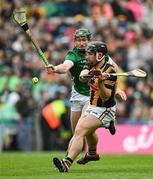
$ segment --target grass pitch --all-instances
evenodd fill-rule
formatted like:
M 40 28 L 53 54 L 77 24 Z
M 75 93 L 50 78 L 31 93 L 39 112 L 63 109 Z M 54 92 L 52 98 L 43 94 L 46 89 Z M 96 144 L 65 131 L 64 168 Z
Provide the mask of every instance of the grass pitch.
M 51 153 L 41 152 L 17 153 L 0 153 L 0 179 L 58 179 L 153 179 L 153 155 L 111 155 L 107 154 L 101 155 L 100 161 L 95 162 L 91 162 L 85 165 L 79 165 L 75 162 L 72 166 L 70 171 L 67 173 L 60 173 L 56 171 L 52 163 L 52 157 L 64 157 L 64 153 L 60 152 L 49 152 Z

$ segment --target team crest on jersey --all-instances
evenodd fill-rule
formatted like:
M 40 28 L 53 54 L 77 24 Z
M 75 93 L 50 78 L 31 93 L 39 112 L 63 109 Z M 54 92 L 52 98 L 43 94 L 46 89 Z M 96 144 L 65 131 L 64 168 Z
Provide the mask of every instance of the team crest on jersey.
M 86 64 L 86 60 L 81 60 L 80 63 L 84 65 Z

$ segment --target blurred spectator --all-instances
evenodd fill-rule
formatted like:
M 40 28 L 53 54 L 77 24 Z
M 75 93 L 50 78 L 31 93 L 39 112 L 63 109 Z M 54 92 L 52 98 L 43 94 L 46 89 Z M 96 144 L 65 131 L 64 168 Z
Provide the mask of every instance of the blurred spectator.
M 141 1 L 139 0 L 128 0 L 125 5 L 125 7 L 133 13 L 135 21 L 140 21 L 142 17 L 143 11 L 143 5 Z
M 149 29 L 153 30 L 153 21 L 152 23 L 153 15 L 153 1 L 151 0 L 146 0 L 144 4 L 143 3 L 144 8 L 143 13 L 141 20 L 141 22 L 142 22 L 147 25 Z
M 129 22 L 135 22 L 135 18 L 133 13 L 130 8 L 128 10 L 128 7 L 127 9 L 125 5 L 126 1 L 117 0 L 113 0 L 111 3 L 111 4 L 113 11 L 115 17 L 117 17 L 121 15 L 123 15 L 127 18 Z
M 65 150 L 68 144 L 71 133 L 70 130 L 70 125 L 67 119 L 67 118 L 69 115 L 69 111 L 70 105 L 67 104 L 65 99 L 66 97 L 67 89 L 63 86 L 59 88 L 61 89 L 56 93 L 56 98 L 46 102 L 45 106 L 42 109 L 41 122 L 43 141 L 43 149 L 46 150 Z
M 32 118 L 34 118 L 34 114 L 35 106 L 34 99 L 32 98 L 30 89 L 25 89 L 27 90 L 23 90 L 20 100 L 16 103 L 16 108 L 19 114 L 19 127 L 17 136 L 18 148 L 20 150 L 27 151 L 32 150 L 32 139 L 33 141 L 32 132 Z
M 17 150 L 18 148 L 17 140 L 18 126 L 18 115 L 16 110 L 13 104 L 9 103 L 5 98 L 7 97 L 5 96 L 0 96 L 0 128 L 2 133 L 0 139 L 1 137 L 1 149 L 4 150 L 8 150 L 6 151 L 13 150 Z

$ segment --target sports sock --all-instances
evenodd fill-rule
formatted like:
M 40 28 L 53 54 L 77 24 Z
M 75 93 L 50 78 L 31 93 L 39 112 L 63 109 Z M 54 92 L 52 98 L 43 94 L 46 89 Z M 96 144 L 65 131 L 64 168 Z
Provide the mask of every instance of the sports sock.
M 71 165 L 73 162 L 73 160 L 71 158 L 67 157 L 64 159 L 64 162 L 68 169 L 69 169 Z

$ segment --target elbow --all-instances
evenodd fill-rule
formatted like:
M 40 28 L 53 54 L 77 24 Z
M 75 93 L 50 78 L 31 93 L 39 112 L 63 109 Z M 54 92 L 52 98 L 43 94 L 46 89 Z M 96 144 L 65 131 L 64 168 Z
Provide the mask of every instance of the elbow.
M 112 91 L 108 90 L 103 91 L 105 90 L 100 90 L 100 93 L 99 93 L 102 100 L 106 101 L 110 99 L 109 98 L 111 97 L 111 92 Z
M 108 101 L 109 100 L 111 95 L 107 94 L 100 94 L 100 98 L 104 101 Z

